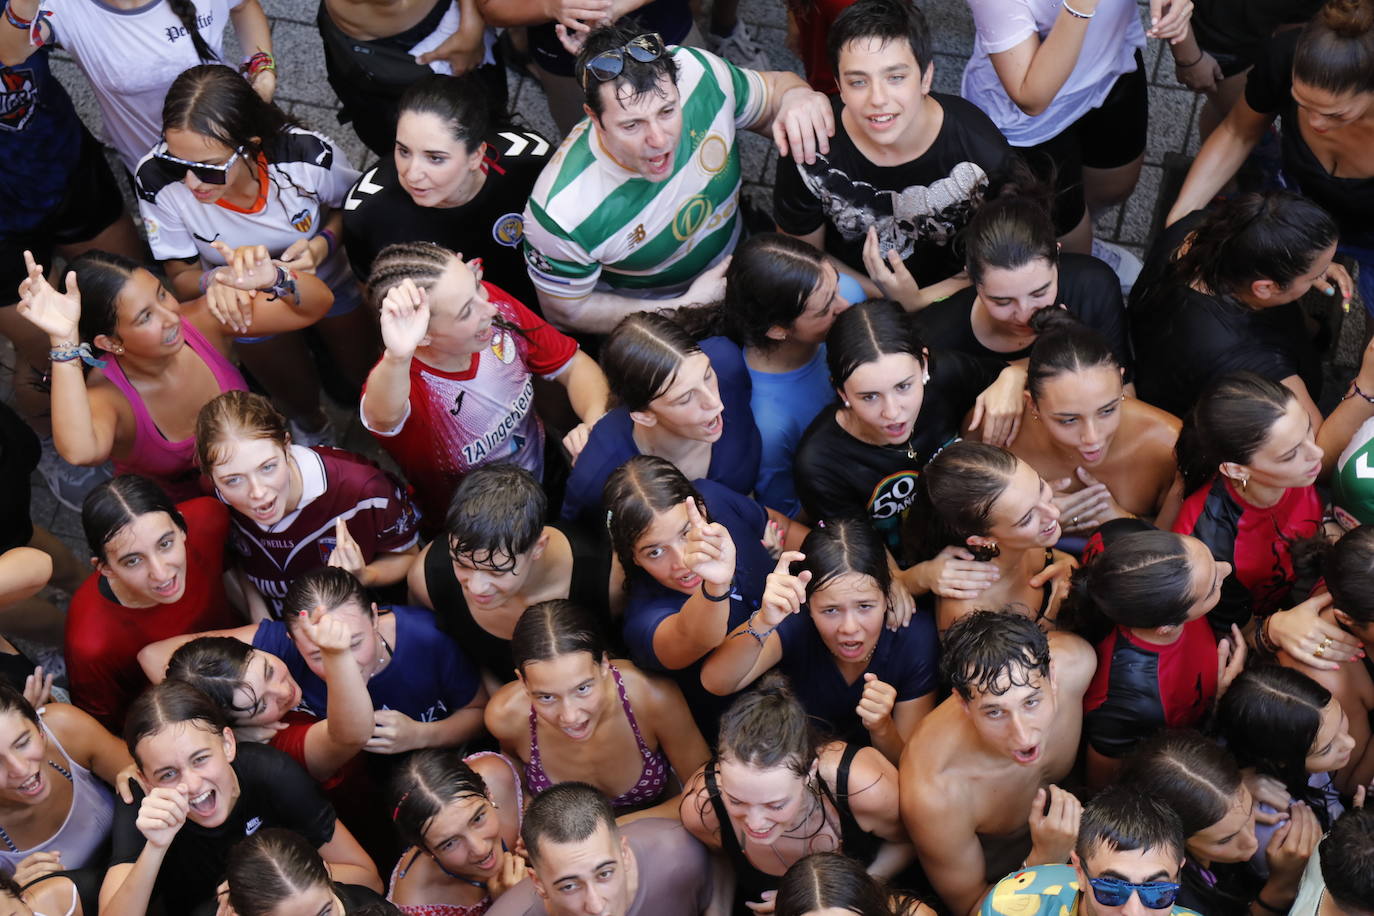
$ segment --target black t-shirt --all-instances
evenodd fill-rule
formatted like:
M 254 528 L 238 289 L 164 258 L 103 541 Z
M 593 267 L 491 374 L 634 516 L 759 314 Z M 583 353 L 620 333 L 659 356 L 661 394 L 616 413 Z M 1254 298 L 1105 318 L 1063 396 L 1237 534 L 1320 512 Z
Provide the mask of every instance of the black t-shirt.
M 1321 7 L 1326 0 L 1196 0 L 1191 22 L 1199 44 L 1205 50 L 1222 52 L 1253 62 L 1260 59 L 1264 45 L 1280 26 L 1307 22 Z
M 1130 380 L 1132 361 L 1125 320 L 1125 308 L 1118 277 L 1104 262 L 1090 256 L 1064 252 L 1060 258 L 1058 273 L 1058 300 L 1077 318 L 1107 341 Z M 971 317 L 976 291 L 970 286 L 916 313 L 914 321 L 923 341 L 929 346 L 966 353 L 980 358 L 1011 362 L 1029 356 L 1030 347 L 1008 352 L 993 351 L 979 342 L 972 328 Z
M 1214 378 L 1229 372 L 1248 370 L 1277 382 L 1292 375 L 1301 376 L 1314 400 L 1320 396 L 1320 361 L 1297 302 L 1264 309 L 1252 309 L 1228 297 L 1206 295 L 1167 278 L 1168 259 L 1203 218 L 1199 210 L 1163 231 L 1136 287 L 1145 291 L 1132 299 L 1128 319 L 1135 348 L 1137 396 L 1182 418 Z
M 1374 177 L 1342 178 L 1331 175 L 1314 154 L 1299 130 L 1300 113 L 1292 95 L 1292 71 L 1300 30 L 1289 30 L 1270 40 L 1248 76 L 1245 91 L 1246 102 L 1257 112 L 1277 115 L 1281 120 L 1281 147 L 1284 176 L 1293 187 L 1328 211 L 1337 222 L 1342 242 L 1365 246 L 1374 245 L 1374 236 L 1368 216 L 1374 210 Z
M 400 915 L 402 911 L 378 893 L 369 888 L 361 886 L 335 883 L 334 890 L 343 906 L 345 914 L 353 913 L 369 906 L 380 907 L 375 912 Z
M 827 156 L 818 155 L 814 165 L 800 167 L 789 157 L 779 157 L 774 194 L 774 215 L 779 228 L 790 235 L 805 235 L 826 226 L 826 251 L 863 275 L 862 249 L 868 227 L 875 226 L 883 253 L 896 248 L 919 285 L 925 286 L 948 278 L 964 267 L 953 243 L 982 199 L 990 177 L 1005 170 L 1012 154 L 1009 144 L 986 114 L 969 102 L 956 96 L 932 94 L 931 99 L 942 107 L 944 116 L 940 131 L 926 153 L 900 166 L 876 166 L 855 146 L 842 121 L 843 104 L 838 97 L 832 98 L 836 128 Z
M 188 913 L 198 904 L 214 897 L 223 874 L 229 851 L 239 841 L 263 828 L 278 827 L 295 831 L 317 848 L 333 839 L 336 818 L 334 810 L 306 771 L 282 751 L 261 744 L 239 743 L 232 766 L 239 780 L 240 796 L 225 823 L 211 830 L 187 820 L 170 844 L 158 875 L 152 898 L 162 900 L 168 913 Z M 117 802 L 113 824 L 111 865 L 134 863 L 146 842 L 135 823 L 144 792 L 134 783 L 134 801 L 130 806 Z
M 823 409 L 801 437 L 794 464 L 794 475 L 801 503 L 812 520 L 868 516 L 892 547 L 896 548 L 903 518 L 914 499 L 918 475 L 934 454 L 959 435 L 961 422 L 979 394 L 995 380 L 1001 366 L 953 351 L 933 352 L 930 361 L 931 381 L 925 385 L 924 397 L 909 444 L 897 446 L 871 445 L 851 436 L 836 422 L 834 409 Z
M 343 242 L 356 277 L 366 284 L 376 255 L 388 244 L 423 240 L 434 242 L 470 258 L 482 257 L 485 278 L 537 312 L 538 302 L 519 248 L 523 238 L 523 212 L 535 182 L 552 153 L 554 145 L 534 131 L 513 130 L 494 132 L 487 138 L 486 179 L 474 199 L 456 208 L 421 207 L 412 200 L 398 180 L 394 157 L 387 157 L 362 175 L 345 199 Z

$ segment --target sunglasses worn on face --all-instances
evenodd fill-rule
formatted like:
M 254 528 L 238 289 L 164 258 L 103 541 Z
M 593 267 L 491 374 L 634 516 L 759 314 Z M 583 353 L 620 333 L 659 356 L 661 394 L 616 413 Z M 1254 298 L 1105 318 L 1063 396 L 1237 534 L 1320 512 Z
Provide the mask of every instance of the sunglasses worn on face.
M 195 175 L 198 180 L 207 184 L 224 185 L 227 180 L 227 174 L 236 159 L 243 154 L 244 146 L 238 147 L 225 163 L 217 164 L 205 163 L 181 159 L 168 153 L 164 142 L 154 154 L 166 175 L 173 181 L 181 181 L 188 170 Z
M 1177 898 L 1181 885 L 1173 882 L 1156 882 L 1134 883 L 1115 878 L 1100 877 L 1094 878 L 1088 872 L 1085 863 L 1082 869 L 1087 876 L 1096 901 L 1104 906 L 1113 907 L 1125 906 L 1133 894 L 1139 894 L 1141 902 L 1145 907 L 1154 910 L 1164 909 L 1172 906 Z
M 634 37 L 622 47 L 610 49 L 597 55 L 587 62 L 583 74 L 584 90 L 588 82 L 588 74 L 592 75 L 602 82 L 612 80 L 621 74 L 624 69 L 626 55 L 639 63 L 648 63 L 658 59 L 665 53 L 665 47 L 661 35 L 657 33 L 647 33 Z

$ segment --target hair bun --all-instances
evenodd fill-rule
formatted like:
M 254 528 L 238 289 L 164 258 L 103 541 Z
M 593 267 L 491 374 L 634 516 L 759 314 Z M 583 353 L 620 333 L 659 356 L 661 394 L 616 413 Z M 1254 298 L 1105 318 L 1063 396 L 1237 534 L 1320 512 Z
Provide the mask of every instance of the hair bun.
M 1362 37 L 1374 27 L 1374 0 L 1328 0 L 1317 14 L 1322 25 L 1334 34 L 1342 38 L 1353 39 Z

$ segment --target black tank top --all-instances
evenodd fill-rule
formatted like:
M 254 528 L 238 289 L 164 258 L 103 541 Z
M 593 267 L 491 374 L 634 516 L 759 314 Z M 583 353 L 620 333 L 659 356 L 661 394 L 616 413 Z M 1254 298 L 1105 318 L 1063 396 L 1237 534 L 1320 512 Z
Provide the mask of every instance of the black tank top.
M 441 534 L 427 551 L 424 567 L 425 583 L 438 624 L 470 657 L 505 682 L 515 679 L 515 668 L 510 642 L 487 631 L 474 618 L 454 572 L 445 536 Z M 611 557 L 608 537 L 600 537 L 574 524 L 560 522 L 547 526 L 562 533 L 569 542 L 573 557 L 573 567 L 569 598 L 608 623 L 608 593 Z
M 782 877 L 764 873 L 752 864 L 740 843 L 720 794 L 718 779 L 718 757 L 713 757 L 704 772 L 710 802 L 718 820 L 722 847 L 733 868 L 736 880 L 733 912 L 739 916 L 751 916 L 752 912 L 744 903 L 759 901 L 765 891 L 776 890 Z M 873 861 L 883 840 L 860 826 L 850 807 L 848 782 L 853 759 L 862 748 L 855 744 L 846 744 L 836 771 L 835 789 L 833 793 L 823 779 L 817 779 L 823 799 L 834 805 L 839 817 L 841 852 L 866 866 Z

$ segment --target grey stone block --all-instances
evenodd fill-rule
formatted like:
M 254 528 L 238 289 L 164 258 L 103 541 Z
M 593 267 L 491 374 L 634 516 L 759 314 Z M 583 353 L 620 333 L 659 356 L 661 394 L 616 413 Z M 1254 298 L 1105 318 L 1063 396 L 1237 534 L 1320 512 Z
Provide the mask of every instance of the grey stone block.
M 1163 172 L 1159 166 L 1147 165 L 1142 168 L 1141 176 L 1135 191 L 1122 208 L 1120 227 L 1117 237 L 1121 242 L 1143 245 L 1148 242 L 1154 216 L 1155 202 L 1158 196 Z
M 1151 87 L 1149 95 L 1149 130 L 1147 135 L 1146 162 L 1154 164 L 1161 163 L 1165 154 L 1172 152 L 1183 152 L 1187 146 L 1190 132 L 1195 122 L 1199 97 L 1188 89 Z

